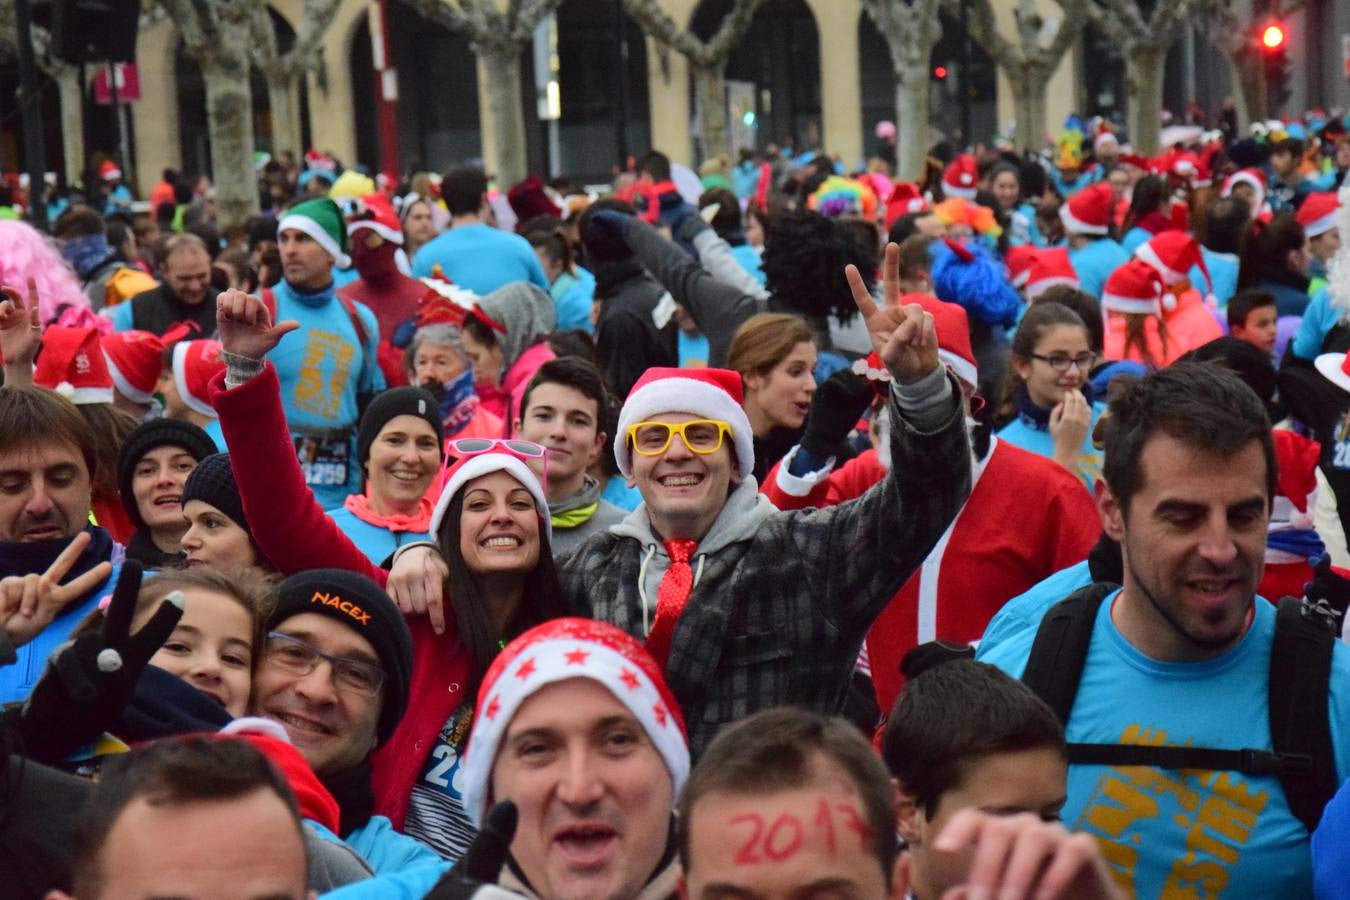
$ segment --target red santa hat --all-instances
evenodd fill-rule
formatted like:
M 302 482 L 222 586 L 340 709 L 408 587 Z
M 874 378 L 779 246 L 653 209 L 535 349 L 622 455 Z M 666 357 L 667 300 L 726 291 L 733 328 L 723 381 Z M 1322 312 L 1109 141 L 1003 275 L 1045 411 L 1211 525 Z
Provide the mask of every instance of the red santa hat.
M 1119 147 L 1119 141 L 1116 135 L 1111 131 L 1104 128 L 1093 137 L 1093 149 L 1095 153 L 1100 153 L 1104 147 L 1112 145 Z
M 915 293 L 900 298 L 899 304 L 917 304 L 933 316 L 935 330 L 939 346 L 938 354 L 940 361 L 960 379 L 973 387 L 978 387 L 978 365 L 971 346 L 968 317 L 965 309 L 958 304 L 940 300 L 929 294 Z
M 978 173 L 975 157 L 967 152 L 959 155 L 945 168 L 942 177 L 942 186 L 944 197 L 949 198 L 974 199 L 977 192 Z
M 445 481 L 431 515 L 428 531 L 433 536 L 437 534 L 453 497 L 468 482 L 479 477 L 497 472 L 504 472 L 510 475 L 529 491 L 534 501 L 546 535 L 552 539 L 551 520 L 547 498 L 538 476 L 521 456 L 515 455 L 507 448 L 513 443 L 530 444 L 524 441 L 509 441 L 506 448 L 499 446 L 481 453 L 461 457 L 447 470 Z
M 1307 238 L 1317 237 L 1337 228 L 1336 213 L 1340 206 L 1338 194 L 1330 192 L 1314 192 L 1307 195 L 1296 213 L 1297 222 L 1303 226 Z
M 548 685 L 579 678 L 590 679 L 607 689 L 636 719 L 663 760 L 671 778 L 674 796 L 678 796 L 690 772 L 690 759 L 682 713 L 654 658 L 636 639 L 613 625 L 582 618 L 559 618 L 535 627 L 515 638 L 496 657 L 484 677 L 477 700 L 472 729 L 461 772 L 464 808 L 472 824 L 480 825 L 491 803 L 500 798 L 491 797 L 491 774 L 504 734 L 517 711 L 528 698 Z
M 99 330 L 92 327 L 73 327 L 54 325 L 45 329 L 33 376 L 35 384 L 53 390 L 77 405 L 103 403 L 112 403 L 114 399 L 113 382 L 100 346 Z
M 1313 528 L 1313 510 L 1317 491 L 1316 470 L 1321 450 L 1321 444 L 1289 430 L 1276 428 L 1272 432 L 1279 473 L 1276 496 L 1273 502 L 1270 518 L 1271 531 Z
M 1243 168 L 1229 175 L 1224 181 L 1220 191 L 1221 196 L 1226 197 L 1230 195 L 1237 184 L 1247 184 L 1255 191 L 1255 199 L 1253 203 L 1253 212 L 1259 212 L 1265 204 L 1267 191 L 1265 177 L 1259 169 L 1251 168 Z
M 391 203 L 385 195 L 380 193 L 362 195 L 354 206 L 347 225 L 348 236 L 354 236 L 359 229 L 372 229 L 385 240 L 402 246 L 404 239 L 400 220 Z
M 1206 280 L 1207 293 L 1213 293 L 1212 282 L 1199 243 L 1188 232 L 1170 230 L 1161 232 L 1136 248 L 1134 255 L 1154 268 L 1162 277 L 1166 285 L 1171 287 L 1188 278 L 1191 267 L 1198 267 Z
M 727 422 L 731 428 L 738 472 L 742 479 L 749 477 L 754 469 L 753 433 L 743 409 L 743 388 L 740 374 L 732 370 L 714 368 L 688 369 L 653 367 L 646 370 L 634 385 L 621 409 L 617 431 L 614 437 L 614 451 L 620 472 L 626 477 L 631 477 L 631 454 L 627 433 L 630 426 L 664 413 L 685 413 Z
M 1101 299 L 1103 310 L 1127 313 L 1161 315 L 1161 303 L 1165 285 L 1161 274 L 1149 264 L 1139 259 L 1132 259 L 1116 269 L 1107 279 Z
M 925 211 L 928 207 L 916 183 L 901 181 L 895 183 L 887 201 L 886 207 L 885 224 L 888 229 L 903 215 Z
M 1057 285 L 1065 285 L 1075 288 L 1080 288 L 1080 281 L 1070 261 L 1066 247 L 1044 249 L 1035 253 L 1028 271 L 1024 289 L 1024 293 L 1028 301 L 1035 299 L 1051 287 Z
M 1103 235 L 1108 234 L 1114 202 L 1110 185 L 1105 182 L 1098 182 L 1073 194 L 1064 205 L 1060 207 L 1059 213 L 1067 231 L 1072 234 Z
M 340 827 L 340 809 L 336 800 L 319 780 L 303 756 L 292 744 L 286 731 L 274 721 L 257 717 L 242 717 L 233 720 L 212 736 L 218 739 L 244 740 L 265 756 L 287 783 L 304 818 L 312 819 L 335 833 Z
M 176 388 L 185 404 L 194 411 L 215 418 L 217 414 L 210 402 L 208 384 L 216 374 L 225 370 L 226 366 L 221 356 L 222 346 L 218 340 L 201 339 L 190 341 L 181 341 L 173 347 L 172 370 Z
M 117 164 L 110 160 L 106 160 L 101 165 L 99 169 L 99 175 L 102 180 L 107 181 L 114 181 L 122 178 L 123 174 Z
M 1037 248 L 1029 243 L 1010 247 L 1004 255 L 1004 262 L 1009 281 L 1014 287 L 1021 288 L 1027 283 L 1032 263 L 1037 255 Z
M 137 330 L 128 330 L 104 336 L 101 340 L 101 347 L 112 381 L 118 392 L 135 403 L 147 404 L 153 401 L 155 389 L 163 369 L 164 343 L 159 336 L 147 331 Z

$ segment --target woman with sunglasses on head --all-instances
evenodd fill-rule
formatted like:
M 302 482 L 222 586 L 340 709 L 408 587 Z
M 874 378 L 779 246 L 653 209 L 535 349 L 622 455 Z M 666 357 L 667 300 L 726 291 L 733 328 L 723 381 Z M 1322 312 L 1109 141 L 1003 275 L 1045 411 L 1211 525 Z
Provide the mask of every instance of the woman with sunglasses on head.
M 1102 453 L 1093 447 L 1091 433 L 1105 406 L 1093 402 L 1089 374 L 1095 360 L 1086 326 L 1076 312 L 1056 302 L 1033 303 L 1021 320 L 1012 341 L 1012 353 L 1001 406 L 995 419 L 998 437 L 1014 445 L 1052 459 L 1081 478 L 1090 491 L 1101 471 Z
M 449 860 L 461 856 L 474 836 L 455 779 L 465 747 L 478 684 L 503 643 L 542 621 L 569 614 L 553 561 L 548 503 L 540 481 L 547 450 L 527 441 L 471 438 L 451 440 L 448 450 L 457 457 L 431 510 L 428 528 L 450 568 L 445 584 L 448 608 L 407 610 L 414 652 L 408 708 L 395 732 L 372 757 L 375 810 Z M 275 326 L 259 299 L 231 290 L 218 299 L 218 324 L 228 369 L 210 384 L 224 434 L 237 454 L 232 459 L 245 510 L 257 510 L 254 537 L 284 575 L 315 568 L 345 568 L 385 585 L 388 573 L 375 566 L 308 493 L 285 422 L 275 368 L 263 358 L 295 324 L 286 321 Z

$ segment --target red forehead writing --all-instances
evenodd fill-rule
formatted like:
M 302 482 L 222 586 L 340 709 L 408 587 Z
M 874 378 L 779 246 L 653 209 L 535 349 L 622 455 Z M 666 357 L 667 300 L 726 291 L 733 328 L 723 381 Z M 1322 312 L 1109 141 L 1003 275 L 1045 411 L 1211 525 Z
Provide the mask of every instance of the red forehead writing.
M 362 625 L 369 624 L 370 614 L 357 605 L 342 599 L 339 594 L 315 591 L 311 598 L 311 603 L 315 603 L 336 608 L 341 612 L 346 614 Z
M 733 858 L 736 865 L 756 865 L 766 862 L 782 862 L 796 855 L 802 848 L 806 835 L 821 834 L 828 856 L 833 857 L 838 853 L 840 834 L 850 832 L 857 836 L 862 850 L 868 853 L 871 833 L 857 807 L 850 803 L 833 802 L 822 796 L 809 823 L 793 813 L 782 813 L 771 820 L 757 813 L 738 814 L 727 821 L 728 827 L 745 833 L 745 839 Z

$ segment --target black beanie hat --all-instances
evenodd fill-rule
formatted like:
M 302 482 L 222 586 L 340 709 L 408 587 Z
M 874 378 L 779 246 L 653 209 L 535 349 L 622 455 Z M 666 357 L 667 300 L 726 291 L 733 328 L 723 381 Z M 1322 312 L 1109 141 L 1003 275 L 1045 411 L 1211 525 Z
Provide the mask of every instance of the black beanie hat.
M 128 436 L 119 452 L 118 465 L 118 484 L 121 502 L 133 524 L 139 529 L 145 528 L 132 488 L 136 467 L 146 454 L 159 447 L 170 446 L 182 448 L 199 463 L 205 458 L 218 452 L 215 443 L 203 429 L 188 421 L 170 418 L 158 418 L 140 424 Z
M 436 398 L 424 388 L 404 386 L 387 390 L 377 395 L 370 403 L 360 420 L 357 437 L 356 458 L 359 466 L 368 462 L 370 448 L 378 434 L 389 421 L 401 415 L 409 415 L 421 418 L 430 424 L 436 435 L 439 447 L 443 442 L 443 429 Z
M 190 500 L 200 500 L 214 507 L 240 527 L 252 538 L 251 530 L 246 520 L 239 492 L 230 465 L 229 454 L 218 453 L 204 458 L 189 476 L 182 495 L 182 501 L 184 508 Z
M 402 613 L 381 587 L 368 578 L 344 569 L 310 569 L 289 577 L 278 587 L 278 601 L 267 627 L 273 630 L 288 618 L 303 613 L 314 613 L 326 616 L 354 630 L 371 644 L 386 674 L 382 705 L 377 733 L 379 743 L 383 744 L 393 733 L 407 708 L 412 664 L 412 640 Z

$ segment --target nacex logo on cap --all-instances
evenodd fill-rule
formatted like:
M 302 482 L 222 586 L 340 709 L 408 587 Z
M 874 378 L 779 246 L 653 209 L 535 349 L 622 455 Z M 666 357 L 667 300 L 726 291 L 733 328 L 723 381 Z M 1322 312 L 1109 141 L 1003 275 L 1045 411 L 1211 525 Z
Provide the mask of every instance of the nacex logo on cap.
M 369 625 L 370 614 L 358 606 L 348 601 L 342 600 L 339 594 L 315 591 L 311 598 L 311 603 L 318 603 L 326 606 L 335 607 L 340 611 L 348 615 L 362 625 Z

